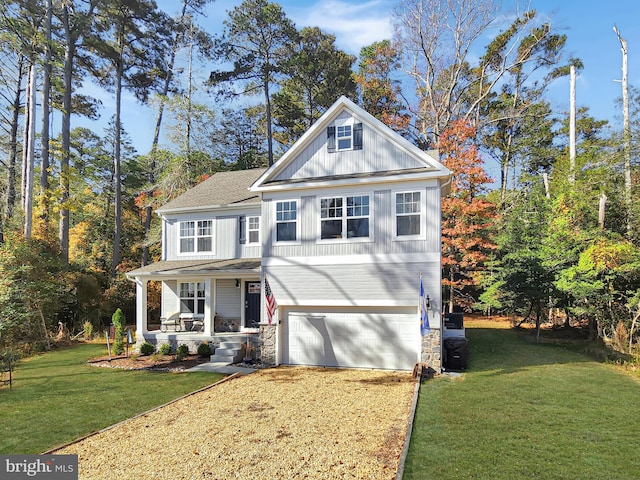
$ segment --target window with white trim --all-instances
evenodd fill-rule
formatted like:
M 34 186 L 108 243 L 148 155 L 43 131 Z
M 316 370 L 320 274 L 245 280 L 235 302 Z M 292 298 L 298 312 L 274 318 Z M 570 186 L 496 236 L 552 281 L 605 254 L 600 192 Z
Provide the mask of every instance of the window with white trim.
M 297 211 L 297 201 L 293 200 L 294 201 L 280 201 L 276 202 L 276 241 L 281 242 L 292 242 L 297 241 L 297 224 L 298 220 Z
M 179 253 L 209 253 L 213 251 L 213 220 L 201 220 L 199 221 L 184 221 L 180 222 L 179 233 Z
M 422 221 L 422 195 L 418 190 L 413 192 L 403 192 L 395 194 L 396 228 L 396 236 L 419 236 L 423 233 L 421 227 Z
M 327 152 L 332 153 L 341 151 L 356 150 L 361 150 L 363 147 L 363 123 L 355 123 L 353 118 L 344 118 L 335 121 L 333 124 L 327 127 Z
M 358 195 L 356 196 L 322 198 L 320 200 L 320 228 L 322 240 L 334 239 L 369 238 L 370 206 L 370 200 L 369 195 Z
M 260 216 L 251 216 L 247 218 L 247 238 L 249 244 L 255 244 L 260 242 Z
M 206 293 L 205 282 L 180 282 L 179 287 L 180 314 L 191 314 L 195 316 L 204 316 L 205 302 Z

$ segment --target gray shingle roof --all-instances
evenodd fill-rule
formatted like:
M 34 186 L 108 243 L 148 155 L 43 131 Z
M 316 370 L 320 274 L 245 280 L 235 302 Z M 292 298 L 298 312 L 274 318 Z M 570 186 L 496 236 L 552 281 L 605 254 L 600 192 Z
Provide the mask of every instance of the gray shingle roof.
M 252 258 L 245 258 L 241 259 L 215 260 L 214 259 L 198 260 L 183 260 L 161 261 L 137 269 L 127 273 L 127 277 L 132 278 L 137 276 L 160 275 L 164 276 L 171 275 L 197 274 L 234 273 L 259 273 L 260 270 L 261 260 Z
M 174 211 L 181 211 L 196 210 L 209 207 L 226 206 L 247 203 L 256 203 L 260 201 L 259 194 L 247 191 L 249 187 L 265 172 L 267 168 L 257 168 L 256 169 L 222 172 L 217 172 L 209 178 L 163 206 L 156 211 L 160 213 L 166 213 Z

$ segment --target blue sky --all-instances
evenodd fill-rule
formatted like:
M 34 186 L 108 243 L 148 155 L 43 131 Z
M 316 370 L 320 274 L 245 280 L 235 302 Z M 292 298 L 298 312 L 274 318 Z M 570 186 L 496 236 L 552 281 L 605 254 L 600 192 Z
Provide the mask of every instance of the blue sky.
M 566 51 L 568 55 L 578 57 L 584 62 L 584 69 L 577 78 L 577 102 L 579 106 L 588 106 L 593 117 L 610 120 L 616 126 L 619 122 L 615 101 L 621 94 L 620 82 L 614 82 L 621 78 L 621 47 L 612 27 L 615 23 L 628 44 L 629 84 L 640 87 L 640 2 L 636 0 L 532 0 L 525 2 L 513 0 L 503 0 L 502 12 L 506 17 L 529 8 L 536 9 L 540 18 L 548 19 L 552 26 L 568 36 Z M 297 27 L 318 26 L 325 32 L 334 34 L 339 48 L 357 55 L 362 47 L 376 41 L 390 38 L 392 30 L 390 12 L 398 1 L 380 0 L 339 0 L 307 1 L 288 0 L 278 2 Z M 129 97 L 124 108 L 124 127 L 131 136 L 140 153 L 146 153 L 150 147 L 154 122 L 154 112 Z M 240 4 L 241 0 L 218 0 L 208 5 L 206 18 L 200 20 L 200 24 L 211 33 L 219 33 L 229 10 Z M 567 112 L 569 103 L 569 79 L 559 79 L 549 91 L 557 113 Z M 113 95 L 102 94 L 103 108 L 101 112 L 104 122 L 113 115 Z M 170 14 L 175 14 L 181 3 L 175 0 L 159 0 L 158 4 Z M 204 68 L 201 74 L 204 79 L 208 76 L 209 69 Z

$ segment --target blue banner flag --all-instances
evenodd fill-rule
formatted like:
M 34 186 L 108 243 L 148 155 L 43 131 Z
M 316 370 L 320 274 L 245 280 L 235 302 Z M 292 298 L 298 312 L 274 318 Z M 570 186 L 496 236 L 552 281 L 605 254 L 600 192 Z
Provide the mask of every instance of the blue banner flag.
M 419 301 L 420 321 L 420 325 L 421 335 L 424 336 L 430 332 L 430 328 L 428 316 L 427 303 L 427 298 L 425 295 L 422 278 L 422 274 L 420 277 L 420 296 Z

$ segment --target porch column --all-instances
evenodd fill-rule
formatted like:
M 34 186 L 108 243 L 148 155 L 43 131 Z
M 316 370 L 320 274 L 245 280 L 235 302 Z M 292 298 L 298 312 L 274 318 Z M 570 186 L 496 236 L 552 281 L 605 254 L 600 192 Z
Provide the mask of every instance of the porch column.
M 138 335 L 138 339 L 142 339 L 140 337 L 148 332 L 147 327 L 147 290 L 148 280 L 138 277 L 135 278 L 136 286 L 136 334 Z
M 216 280 L 212 278 L 205 281 L 205 287 L 207 291 L 205 298 L 205 308 L 204 315 L 205 313 L 204 324 L 204 336 L 208 337 L 211 336 L 214 330 L 215 305 L 214 294 L 215 296 Z

